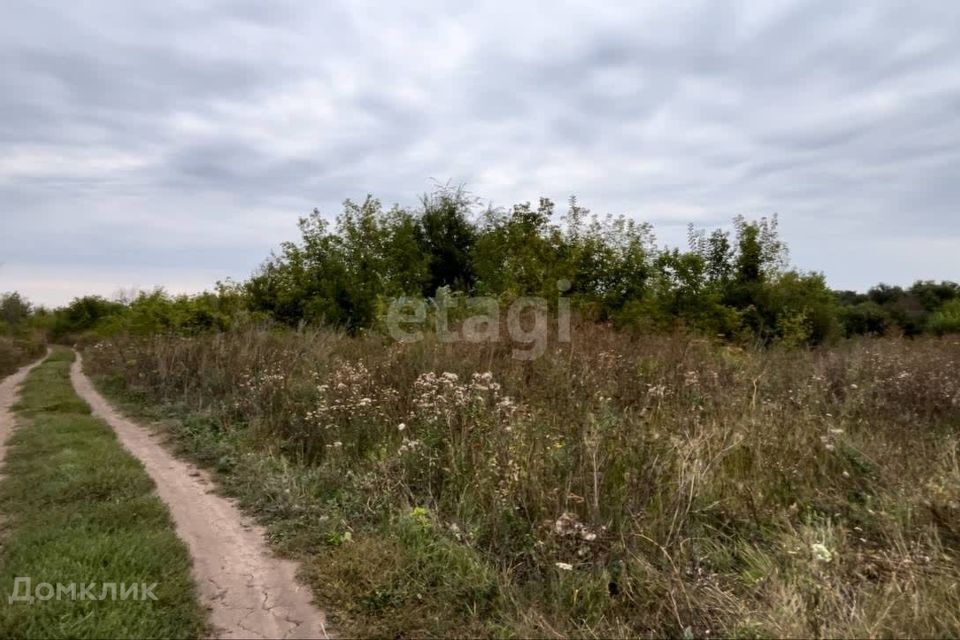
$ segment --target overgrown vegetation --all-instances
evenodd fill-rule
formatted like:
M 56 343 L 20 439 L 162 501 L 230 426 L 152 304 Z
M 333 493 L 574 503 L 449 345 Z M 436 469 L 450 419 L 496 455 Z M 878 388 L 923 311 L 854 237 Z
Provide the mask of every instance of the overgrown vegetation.
M 335 327 L 353 334 L 380 329 L 388 304 L 399 297 L 428 299 L 436 305 L 459 294 L 493 296 L 505 302 L 531 294 L 555 301 L 561 291 L 582 318 L 647 332 L 691 331 L 741 344 L 812 345 L 833 342 L 844 336 L 957 332 L 955 300 L 960 300 L 960 285 L 950 282 L 919 282 L 907 289 L 880 284 L 865 294 L 829 291 L 822 275 L 789 269 L 786 246 L 779 236 L 776 218 L 734 219 L 732 231 L 690 229 L 687 250 L 657 246 L 652 228 L 624 217 L 595 216 L 572 199 L 562 216 L 550 199 L 516 205 L 508 210 L 482 208 L 461 189 L 442 189 L 423 197 L 418 207 L 386 209 L 372 196 L 359 203 L 348 201 L 332 226 L 318 211 L 300 221 L 301 240 L 283 244 L 246 283 L 220 283 L 214 293 L 172 297 L 158 291 L 115 302 L 92 296 L 79 298 L 65 308 L 38 316 L 34 322 L 56 339 L 67 340 L 91 331 L 103 336 L 118 333 L 194 335 L 219 331 L 263 319 L 294 327 L 306 325 Z
M 86 361 L 101 384 L 131 410 L 164 419 L 182 449 L 218 473 L 223 487 L 268 525 L 278 548 L 302 561 L 306 576 L 345 632 L 372 636 L 939 636 L 960 634 L 960 468 L 957 463 L 960 405 L 960 285 L 921 281 L 908 288 L 879 285 L 865 293 L 829 291 L 821 274 L 791 270 L 775 219 L 736 219 L 730 232 L 691 229 L 686 250 L 657 246 L 651 227 L 622 218 L 595 216 L 572 201 L 562 216 L 548 199 L 503 210 L 482 209 L 461 190 L 440 189 L 412 209 L 350 202 L 332 225 L 317 212 L 300 222 L 301 239 L 283 245 L 246 283 L 220 283 L 214 293 L 172 297 L 159 290 L 113 301 L 88 295 L 56 311 L 32 310 L 26 325 L 55 339 L 93 345 Z M 573 309 L 573 336 L 532 361 L 514 360 L 510 341 L 451 342 L 438 331 L 413 344 L 392 340 L 383 329 L 387 306 L 400 297 L 428 301 L 433 312 L 468 296 L 488 296 L 504 304 L 530 294 Z
M 31 304 L 17 293 L 0 294 L 0 378 L 10 374 L 18 368 L 41 355 L 44 350 L 44 341 L 36 330 L 34 324 L 35 318 Z
M 442 190 L 423 198 L 418 210 L 395 208 L 385 212 L 379 201 L 369 197 L 360 205 L 347 200 L 333 230 L 318 212 L 300 222 L 302 242 L 285 244 L 244 286 L 252 309 L 294 326 L 304 321 L 344 328 L 351 334 L 376 325 L 388 301 L 399 296 L 435 297 L 442 290 L 511 298 L 528 295 L 556 298 L 559 283 L 586 318 L 659 331 L 682 324 L 704 333 L 734 338 L 820 342 L 838 333 L 836 305 L 821 276 L 786 270 L 786 246 L 778 239 L 776 219 L 735 220 L 733 236 L 720 230 L 708 234 L 691 229 L 689 251 L 658 249 L 650 226 L 621 217 L 598 217 L 571 200 L 568 210 L 558 221 L 554 203 L 543 197 L 535 208 L 528 203 L 516 205 L 508 211 L 491 209 L 480 211 L 462 190 Z
M 949 636 L 960 634 L 960 466 L 960 342 L 955 338 L 854 340 L 829 349 L 742 349 L 683 336 L 634 336 L 585 322 L 570 341 L 531 363 L 512 359 L 509 344 L 451 344 L 432 339 L 410 345 L 324 332 L 278 333 L 246 331 L 190 338 L 115 338 L 90 349 L 87 361 L 103 385 L 168 418 L 171 431 L 186 450 L 219 473 L 225 488 L 268 524 L 278 547 L 303 561 L 305 574 L 346 633 L 380 636 L 743 636 L 806 637 Z
M 90 415 L 89 408 L 74 394 L 67 375 L 73 354 L 61 349 L 28 376 L 17 411 L 21 424 L 10 439 L 0 487 L 0 511 L 3 515 L 0 554 L 0 636 L 11 638 L 45 638 L 198 637 L 205 632 L 204 613 L 196 602 L 187 550 L 175 534 L 170 517 L 141 465 L 122 449 L 108 426 Z M 16 577 L 28 577 L 40 598 L 32 602 L 7 598 L 27 595 L 22 586 L 15 587 Z M 70 595 L 40 590 L 41 584 L 68 586 Z M 155 584 L 154 599 L 143 596 L 142 585 Z M 140 598 L 124 597 L 135 584 Z M 82 590 L 93 584 L 89 594 Z

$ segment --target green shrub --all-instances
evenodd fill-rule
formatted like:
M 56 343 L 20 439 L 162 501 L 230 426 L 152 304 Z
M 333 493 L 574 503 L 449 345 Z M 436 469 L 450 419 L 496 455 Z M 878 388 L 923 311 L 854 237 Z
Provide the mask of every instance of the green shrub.
M 947 303 L 938 311 L 933 314 L 930 318 L 928 326 L 933 333 L 937 335 L 960 333 L 960 298 Z

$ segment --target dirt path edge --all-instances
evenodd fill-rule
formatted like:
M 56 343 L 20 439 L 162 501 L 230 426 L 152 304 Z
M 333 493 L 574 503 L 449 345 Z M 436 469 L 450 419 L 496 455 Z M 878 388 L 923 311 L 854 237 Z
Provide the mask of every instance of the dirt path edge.
M 95 415 L 107 422 L 115 431 L 122 445 L 141 461 L 157 487 L 157 493 L 170 509 L 178 535 L 187 545 L 193 559 L 193 571 L 204 605 L 209 607 L 216 638 L 328 638 L 324 614 L 313 605 L 311 591 L 296 579 L 297 563 L 272 556 L 266 545 L 263 529 L 244 516 L 230 500 L 213 492 L 215 485 L 206 472 L 168 452 L 155 435 L 124 417 L 102 397 L 82 370 L 82 360 L 79 353 L 71 369 L 71 380 L 76 391 L 91 407 Z
M 34 362 L 23 367 L 0 381 L 0 478 L 2 478 L 2 467 L 6 452 L 6 443 L 15 425 L 15 417 L 12 408 L 19 396 L 19 387 L 31 370 L 38 366 L 49 354 L 49 350 L 46 355 Z

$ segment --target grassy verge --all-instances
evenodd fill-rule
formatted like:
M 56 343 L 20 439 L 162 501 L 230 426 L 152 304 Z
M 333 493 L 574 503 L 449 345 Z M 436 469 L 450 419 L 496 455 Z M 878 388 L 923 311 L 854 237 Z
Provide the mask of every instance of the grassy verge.
M 205 630 L 204 614 L 196 600 L 187 550 L 175 534 L 168 510 L 154 494 L 154 486 L 139 462 L 122 449 L 108 425 L 90 415 L 89 407 L 75 395 L 68 377 L 73 354 L 59 349 L 28 377 L 17 410 L 22 426 L 11 437 L 0 489 L 0 513 L 4 514 L 0 541 L 0 637 L 88 638 L 129 637 L 199 637 Z M 15 594 L 15 578 L 30 577 L 35 602 L 8 599 Z M 156 585 L 151 599 L 140 587 L 136 600 L 120 585 Z M 37 589 L 40 584 L 76 586 L 47 600 L 48 589 Z M 103 585 L 116 583 L 115 591 Z

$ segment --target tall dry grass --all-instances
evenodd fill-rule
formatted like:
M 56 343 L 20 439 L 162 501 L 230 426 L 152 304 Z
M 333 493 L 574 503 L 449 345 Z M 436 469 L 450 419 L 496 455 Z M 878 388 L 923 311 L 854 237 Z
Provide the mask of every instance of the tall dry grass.
M 24 339 L 0 335 L 0 379 L 14 372 L 21 366 L 43 354 L 44 347 L 40 341 L 31 339 Z
M 341 611 L 347 626 L 360 633 L 636 636 L 640 635 L 917 636 L 960 635 L 960 468 L 960 341 L 953 339 L 853 341 L 830 349 L 746 351 L 683 336 L 633 337 L 591 324 L 535 362 L 514 361 L 509 344 L 390 343 L 375 337 L 355 339 L 324 332 L 290 334 L 250 331 L 190 339 L 112 340 L 88 350 L 89 367 L 146 401 L 177 408 L 181 440 L 223 473 L 227 486 L 268 522 L 283 549 L 303 559 L 321 597 Z

